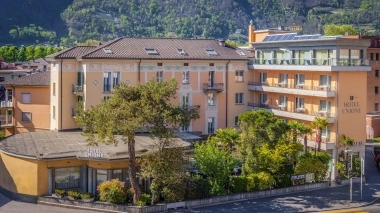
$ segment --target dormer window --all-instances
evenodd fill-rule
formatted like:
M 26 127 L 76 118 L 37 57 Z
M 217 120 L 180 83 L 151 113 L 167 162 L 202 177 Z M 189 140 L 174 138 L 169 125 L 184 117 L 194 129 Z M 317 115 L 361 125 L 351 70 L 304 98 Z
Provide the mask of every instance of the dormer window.
M 187 54 L 183 49 L 179 48 L 177 48 L 177 51 L 182 55 L 186 56 Z
M 113 54 L 113 52 L 109 49 L 111 48 L 103 48 L 103 51 L 107 54 Z
M 145 51 L 150 55 L 158 55 L 159 54 L 156 49 L 152 48 L 145 48 Z
M 235 51 L 241 56 L 245 56 L 245 53 L 243 51 L 239 50 Z
M 205 51 L 206 51 L 208 55 L 213 56 L 215 56 L 219 54 L 213 49 L 205 49 Z

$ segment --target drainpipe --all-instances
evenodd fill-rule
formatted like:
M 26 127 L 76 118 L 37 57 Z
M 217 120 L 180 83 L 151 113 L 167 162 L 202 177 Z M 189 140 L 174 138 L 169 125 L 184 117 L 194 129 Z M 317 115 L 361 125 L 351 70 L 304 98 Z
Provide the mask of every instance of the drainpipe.
M 140 68 L 141 60 L 142 60 L 141 58 L 138 64 L 138 83 L 140 83 Z
M 15 87 L 11 85 L 12 91 L 12 102 L 13 106 L 12 115 L 12 119 L 13 121 L 13 118 L 15 115 L 16 102 L 13 97 L 15 97 Z M 15 125 L 16 123 L 13 124 L 13 122 L 12 120 L 13 127 L 12 126 L 13 130 L 13 135 L 16 134 L 15 131 Z M 8 114 L 6 115 L 7 116 L 6 119 L 8 119 Z M 8 113 L 8 110 L 7 112 Z
M 225 73 L 226 79 L 226 104 L 225 102 L 226 107 L 225 116 L 226 116 L 226 120 L 225 125 L 227 129 L 228 125 L 228 68 L 230 61 L 229 59 L 226 65 L 226 75 Z
M 62 106 L 63 98 L 62 93 L 63 93 L 62 91 L 63 87 L 62 83 L 63 79 L 62 81 L 63 75 L 63 69 L 62 67 L 63 63 L 63 59 L 61 59 L 60 66 L 60 100 L 61 98 L 60 103 L 60 127 L 58 127 L 58 130 L 62 130 L 62 123 L 63 125 L 62 116 L 62 109 L 63 111 Z

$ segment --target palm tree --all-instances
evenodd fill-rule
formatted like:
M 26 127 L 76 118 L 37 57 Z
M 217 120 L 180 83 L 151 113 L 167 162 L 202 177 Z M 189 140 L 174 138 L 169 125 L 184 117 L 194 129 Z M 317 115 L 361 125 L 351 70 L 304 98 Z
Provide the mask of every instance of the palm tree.
M 338 143 L 339 141 L 340 146 L 344 147 L 345 149 L 346 150 L 354 144 L 354 139 L 351 138 L 343 134 L 340 137 Z
M 327 118 L 323 117 L 315 117 L 315 118 L 311 123 L 311 124 L 316 130 L 316 137 L 318 144 L 318 152 L 320 151 L 321 143 L 321 137 L 322 129 L 328 126 L 329 122 L 329 120 Z M 315 152 L 316 154 L 316 151 Z
M 240 140 L 240 135 L 235 128 L 228 127 L 228 128 L 223 129 L 219 129 L 217 130 L 215 135 L 213 138 L 218 142 L 220 142 L 223 147 L 230 152 L 232 152 L 233 146 L 238 144 Z
M 292 137 L 293 142 L 296 142 L 297 138 L 297 136 L 303 136 L 304 142 L 304 151 L 306 154 L 307 148 L 307 136 L 308 134 L 312 134 L 312 128 L 304 123 L 297 121 L 291 120 L 293 121 L 289 121 L 288 125 L 290 126 Z

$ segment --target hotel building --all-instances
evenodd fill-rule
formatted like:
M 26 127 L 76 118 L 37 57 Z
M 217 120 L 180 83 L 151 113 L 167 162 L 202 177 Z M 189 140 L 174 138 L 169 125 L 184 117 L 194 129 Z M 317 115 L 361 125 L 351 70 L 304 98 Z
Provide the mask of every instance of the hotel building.
M 249 110 L 265 109 L 272 112 L 277 116 L 286 120 L 295 120 L 303 122 L 309 125 L 316 117 L 326 117 L 330 123 L 322 131 L 321 149 L 332 155 L 332 167 L 342 149 L 339 145 L 338 139 L 343 134 L 354 139 L 355 143 L 351 149 L 361 157 L 364 157 L 364 147 L 366 140 L 367 80 L 367 75 L 371 70 L 367 58 L 367 49 L 370 44 L 370 40 L 362 40 L 337 37 L 330 37 L 318 35 L 298 35 L 294 33 L 275 33 L 267 32 L 264 38 L 261 31 L 259 37 L 255 34 L 254 28 L 251 23 L 249 34 L 249 42 L 255 53 L 255 59 L 250 62 L 249 71 L 253 77 L 248 79 L 249 101 L 248 106 Z M 308 146 L 312 149 L 317 147 L 315 133 L 308 137 Z M 332 168 L 332 178 L 335 177 L 335 172 Z

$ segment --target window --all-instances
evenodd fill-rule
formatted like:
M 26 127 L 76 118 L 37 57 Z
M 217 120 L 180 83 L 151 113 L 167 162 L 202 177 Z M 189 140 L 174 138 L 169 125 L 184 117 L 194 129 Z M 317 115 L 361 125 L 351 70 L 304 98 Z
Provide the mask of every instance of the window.
M 58 168 L 54 169 L 54 173 L 55 189 L 71 189 L 80 188 L 80 167 L 70 167 L 66 168 Z
M 214 63 L 210 63 L 209 66 L 214 66 Z
M 103 51 L 107 54 L 113 54 L 113 52 L 109 49 L 111 48 L 103 48 Z
M 158 82 L 162 82 L 163 80 L 163 71 L 159 71 L 157 72 L 156 73 L 156 81 Z
M 31 97 L 30 93 L 22 93 L 22 103 L 31 103 Z
M 279 106 L 281 106 L 285 107 L 287 102 L 287 97 L 285 96 L 279 96 Z
M 305 75 L 303 74 L 296 74 L 296 78 L 295 81 L 296 85 L 304 85 L 305 83 Z
M 159 54 L 156 49 L 152 48 L 145 48 L 145 51 L 150 55 L 158 55 Z
M 244 100 L 243 101 L 244 97 L 244 93 L 236 93 L 235 96 L 235 104 L 243 104 Z
M 376 53 L 376 61 L 379 61 L 379 55 L 380 54 Z
M 22 112 L 22 122 L 31 122 L 31 112 Z
M 96 180 L 97 186 L 101 184 L 103 182 L 107 180 L 107 170 L 105 170 L 97 169 L 96 174 Z
M 177 51 L 182 55 L 187 55 L 187 54 L 183 49 L 179 48 L 177 48 Z
M 82 72 L 78 72 L 77 75 L 77 84 L 78 86 L 82 86 L 84 83 L 84 73 Z
M 103 75 L 103 92 L 111 92 L 111 72 L 105 72 Z
M 260 98 L 259 102 L 260 100 L 260 104 L 267 104 L 267 94 L 260 94 L 259 98 Z
M 184 66 L 187 66 L 185 67 L 189 66 L 189 63 L 184 63 Z
M 239 126 L 238 120 L 239 122 L 239 117 L 237 116 L 235 116 L 235 127 Z
M 115 86 L 120 86 L 120 72 L 114 72 L 113 75 L 113 88 L 115 88 Z
M 209 87 L 214 87 L 214 83 L 215 71 L 209 71 L 209 77 L 208 81 L 209 83 Z
M 189 93 L 185 93 L 187 94 L 183 94 L 182 97 L 182 106 L 189 106 Z
M 163 66 L 163 64 L 161 63 L 157 63 L 157 66 Z
M 329 128 L 327 125 L 326 127 L 322 129 L 321 136 L 324 138 L 328 138 L 329 136 Z
M 262 83 L 266 83 L 267 79 L 267 73 L 260 73 L 260 82 Z
M 123 174 L 122 169 L 118 169 L 116 170 L 112 170 L 112 179 L 116 179 L 123 180 Z
M 331 85 L 331 76 L 325 75 L 320 75 L 320 86 L 326 86 L 326 87 Z
M 54 115 L 52 116 L 54 120 L 56 117 L 56 109 L 54 105 L 53 107 L 52 111 L 53 110 L 52 114 Z
M 104 101 L 108 101 L 111 97 L 112 96 L 104 96 L 103 99 Z
M 378 78 L 379 76 L 379 70 L 375 70 L 375 77 Z
M 374 106 L 374 111 L 378 111 L 379 109 L 379 103 L 375 103 Z
M 214 117 L 210 117 L 209 119 L 208 117 L 208 134 L 214 134 L 214 129 L 215 119 Z
M 374 54 L 372 53 L 370 53 L 370 60 L 373 61 L 374 57 L 373 58 Z
M 379 94 L 379 87 L 377 85 L 375 88 L 375 94 Z
M 331 102 L 326 100 L 320 100 L 320 102 L 319 111 L 324 112 L 330 112 L 330 110 Z
M 187 124 L 183 124 L 181 127 L 181 131 L 184 132 L 188 132 L 189 130 L 189 124 L 185 125 Z
M 53 96 L 57 95 L 56 94 L 56 83 L 53 83 Z
M 189 80 L 189 71 L 184 71 L 183 74 L 183 79 L 182 83 L 185 84 L 189 84 L 190 83 Z
M 286 74 L 280 74 L 280 82 L 278 83 L 283 84 L 287 84 L 288 75 Z
M 297 96 L 296 101 L 296 109 L 304 109 L 304 98 L 298 98 Z
M 4 77 L 0 77 L 0 82 L 6 81 L 5 80 L 5 78 Z
M 235 74 L 235 82 L 244 82 L 244 71 L 236 71 Z
M 213 49 L 205 49 L 206 53 L 211 56 L 216 56 L 219 54 Z
M 207 97 L 208 95 L 208 101 L 207 102 L 209 106 L 214 106 L 215 104 L 215 94 L 213 93 L 208 93 Z

